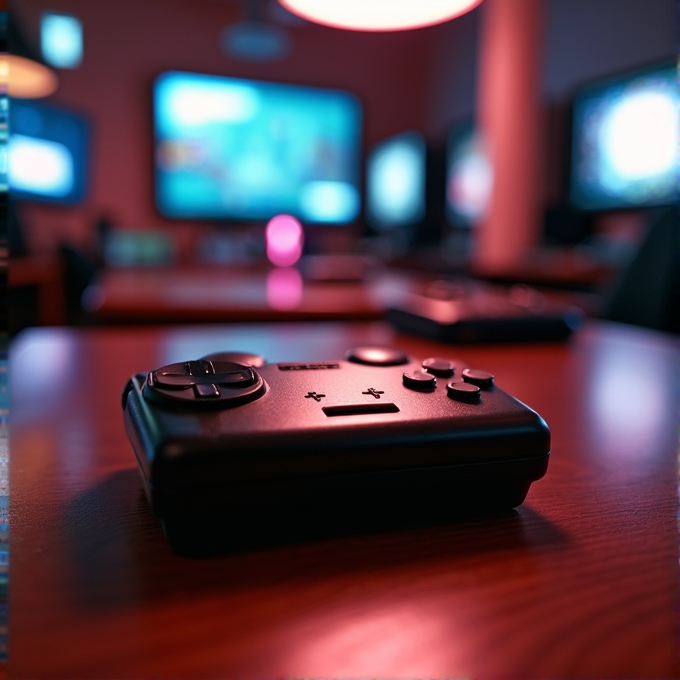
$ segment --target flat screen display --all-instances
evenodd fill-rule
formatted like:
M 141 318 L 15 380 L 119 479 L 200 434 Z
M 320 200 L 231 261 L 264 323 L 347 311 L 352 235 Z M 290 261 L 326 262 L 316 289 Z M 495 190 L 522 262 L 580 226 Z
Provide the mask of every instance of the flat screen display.
M 84 198 L 86 192 L 89 140 L 89 128 L 85 119 L 78 115 L 49 105 L 12 100 L 10 106 L 10 133 L 8 143 L 8 181 L 11 198 L 65 204 L 77 204 Z
M 654 206 L 669 204 L 678 201 L 678 175 L 679 115 L 680 99 L 675 65 L 670 64 L 635 72 L 589 85 L 581 89 L 574 98 L 573 115 L 570 195 L 575 207 L 585 210 L 600 210 Z
M 485 215 L 489 205 L 493 175 L 489 159 L 481 139 L 472 120 L 467 120 L 455 126 L 450 130 L 447 141 L 446 160 L 446 189 L 445 210 L 448 223 L 454 226 L 468 227 L 474 225 Z
M 157 78 L 154 88 L 156 202 L 160 213 L 169 218 L 198 218 L 233 221 L 263 220 L 282 213 L 290 214 L 308 223 L 344 224 L 355 220 L 361 211 L 360 176 L 362 112 L 359 100 L 349 92 L 180 72 L 168 72 Z
M 376 145 L 369 154 L 366 167 L 366 220 L 374 229 L 383 230 L 403 226 L 416 225 L 424 219 L 426 210 L 426 143 L 423 135 L 417 132 L 405 132 L 383 141 Z

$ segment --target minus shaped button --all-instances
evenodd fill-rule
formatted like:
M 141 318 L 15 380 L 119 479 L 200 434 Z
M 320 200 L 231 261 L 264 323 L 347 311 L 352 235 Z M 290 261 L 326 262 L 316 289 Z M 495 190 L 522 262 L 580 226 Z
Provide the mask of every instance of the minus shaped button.
M 374 403 L 350 404 L 344 405 L 326 406 L 322 408 L 323 412 L 328 416 L 343 416 L 369 414 L 384 413 L 397 413 L 400 409 L 393 403 L 379 403 Z

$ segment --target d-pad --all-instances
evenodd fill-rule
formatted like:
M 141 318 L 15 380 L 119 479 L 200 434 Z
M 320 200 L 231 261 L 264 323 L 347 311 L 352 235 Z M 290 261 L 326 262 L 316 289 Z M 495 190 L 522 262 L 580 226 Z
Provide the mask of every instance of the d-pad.
M 192 388 L 187 397 L 201 400 L 206 398 L 218 399 L 228 394 L 221 394 L 220 388 L 227 388 L 227 393 L 233 390 L 253 386 L 260 379 L 251 367 L 232 362 L 200 360 L 172 364 L 156 370 L 149 374 L 148 384 L 152 389 L 166 394 L 175 393 L 179 396 Z
M 183 364 L 173 364 L 160 369 L 154 372 L 154 380 L 159 387 L 167 389 L 184 389 L 195 386 L 208 385 L 218 385 L 226 387 L 232 387 L 245 386 L 252 383 L 254 377 L 253 372 L 250 368 L 230 362 L 216 362 L 217 368 L 209 361 L 194 361 Z

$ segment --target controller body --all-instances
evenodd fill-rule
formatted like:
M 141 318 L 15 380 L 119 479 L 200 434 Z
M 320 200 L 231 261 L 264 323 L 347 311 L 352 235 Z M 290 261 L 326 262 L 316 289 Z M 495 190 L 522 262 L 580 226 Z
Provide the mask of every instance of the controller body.
M 509 288 L 468 281 L 462 284 L 451 284 L 447 287 L 443 281 L 437 286 L 432 283 L 430 293 L 411 293 L 403 296 L 398 305 L 387 309 L 385 319 L 401 332 L 430 339 L 442 343 L 466 344 L 564 341 L 583 323 L 584 312 L 576 306 L 552 301 L 540 292 L 522 284 L 518 284 Z
M 494 377 L 455 359 L 431 358 L 420 362 L 393 348 L 367 347 L 351 349 L 347 361 L 267 363 L 253 356 L 226 352 L 132 376 L 123 393 L 124 419 L 151 506 L 162 521 L 168 541 L 180 552 L 193 552 L 192 546 L 249 542 L 259 536 L 275 539 L 287 530 L 349 526 L 407 525 L 415 518 L 438 522 L 454 512 L 482 509 L 509 509 L 523 503 L 531 483 L 546 474 L 551 437 L 545 421 L 534 411 L 494 385 Z

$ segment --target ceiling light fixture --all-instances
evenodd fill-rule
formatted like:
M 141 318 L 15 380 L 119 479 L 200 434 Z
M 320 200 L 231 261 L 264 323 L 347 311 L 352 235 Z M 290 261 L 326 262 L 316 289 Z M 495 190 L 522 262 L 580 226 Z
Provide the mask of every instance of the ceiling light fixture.
M 40 98 L 50 95 L 57 89 L 58 79 L 52 70 L 36 61 L 11 54 L 2 54 L 0 58 L 0 82 L 6 83 L 9 96 L 23 99 Z
M 466 13 L 481 3 L 482 0 L 279 0 L 280 4 L 291 12 L 310 21 L 336 28 L 359 31 L 380 32 L 404 30 L 425 27 L 444 22 Z
M 6 87 L 9 96 L 19 98 L 36 98 L 45 97 L 51 94 L 57 89 L 58 79 L 54 71 L 41 62 L 22 32 L 14 17 L 6 12 L 0 12 L 0 43 L 9 54 L 5 53 L 0 54 L 0 86 Z

